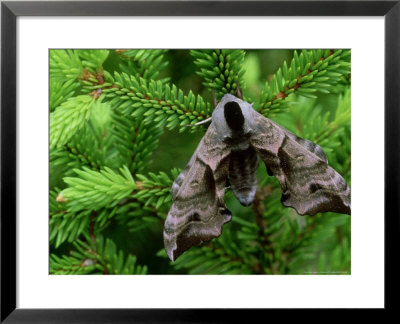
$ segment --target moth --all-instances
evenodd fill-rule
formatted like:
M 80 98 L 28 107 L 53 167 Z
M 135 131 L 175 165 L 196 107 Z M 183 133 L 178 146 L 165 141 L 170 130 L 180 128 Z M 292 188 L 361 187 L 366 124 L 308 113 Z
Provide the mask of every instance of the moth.
M 351 213 L 351 204 L 350 189 L 341 175 L 328 165 L 327 157 L 321 147 L 312 142 L 299 137 L 254 110 L 251 104 L 227 93 L 216 107 L 212 115 L 212 121 L 189 162 L 173 183 L 172 188 L 172 204 L 164 225 L 164 245 L 169 258 L 173 261 L 189 248 L 217 237 L 221 235 L 223 225 L 231 220 L 232 214 L 227 208 L 224 201 L 225 188 L 228 180 L 235 197 L 243 206 L 249 206 L 254 200 L 257 187 L 256 172 L 261 159 L 266 166 L 268 174 L 276 177 L 282 188 L 281 202 L 284 206 L 294 208 L 299 215 L 312 215 L 323 212 Z

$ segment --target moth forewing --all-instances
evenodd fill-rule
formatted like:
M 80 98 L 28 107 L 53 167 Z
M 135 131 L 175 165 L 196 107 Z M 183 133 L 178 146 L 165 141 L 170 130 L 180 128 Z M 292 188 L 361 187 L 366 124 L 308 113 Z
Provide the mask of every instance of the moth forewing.
M 199 144 L 189 163 L 175 181 L 172 188 L 173 202 L 164 225 L 164 244 L 168 255 L 171 260 L 175 260 L 181 254 L 192 246 L 208 241 L 216 237 L 220 236 L 223 224 L 231 220 L 231 212 L 226 208 L 224 200 L 224 191 L 229 168 L 229 151 L 225 143 L 218 138 L 213 124 L 211 124 L 205 135 Z
M 260 156 L 270 173 L 276 177 L 280 183 L 282 190 L 282 195 L 281 200 L 283 205 L 287 207 L 292 207 L 301 215 L 313 215 L 320 212 L 335 212 L 349 214 L 351 213 L 351 204 L 350 189 L 341 175 L 328 165 L 326 156 L 321 147 L 310 141 L 301 138 L 291 133 L 279 125 L 273 122 L 261 115 L 257 114 L 256 121 L 258 126 L 251 139 L 251 144 Z

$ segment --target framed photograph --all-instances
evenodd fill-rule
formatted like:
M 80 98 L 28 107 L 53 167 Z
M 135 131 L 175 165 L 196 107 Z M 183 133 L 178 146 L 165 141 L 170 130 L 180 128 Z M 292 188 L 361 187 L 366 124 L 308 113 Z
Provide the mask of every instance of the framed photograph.
M 398 282 L 391 265 L 398 237 L 399 67 L 399 27 L 400 4 L 396 1 L 211 1 L 33 2 L 2 1 L 1 202 L 1 322 L 101 322 L 231 322 L 240 314 L 263 314 L 272 309 L 393 309 L 395 300 L 390 297 Z

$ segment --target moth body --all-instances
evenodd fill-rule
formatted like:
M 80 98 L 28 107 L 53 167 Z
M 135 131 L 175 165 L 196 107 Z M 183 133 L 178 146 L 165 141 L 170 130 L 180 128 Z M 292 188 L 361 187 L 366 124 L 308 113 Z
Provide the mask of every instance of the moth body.
M 255 150 L 251 147 L 250 140 L 252 133 L 253 126 L 251 122 L 253 109 L 251 105 L 239 99 L 232 95 L 228 94 L 222 98 L 220 103 L 215 110 L 213 114 L 213 121 L 215 121 L 217 129 L 221 129 L 229 135 L 224 135 L 224 143 L 229 146 L 231 150 L 228 177 L 230 186 L 236 198 L 243 206 L 249 206 L 254 200 L 257 187 L 257 170 L 259 163 L 259 159 Z

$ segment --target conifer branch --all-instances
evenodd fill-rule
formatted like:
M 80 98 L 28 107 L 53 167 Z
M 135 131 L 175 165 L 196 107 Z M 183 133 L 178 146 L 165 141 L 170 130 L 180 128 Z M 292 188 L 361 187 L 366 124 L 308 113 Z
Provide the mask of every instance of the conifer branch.
M 90 237 L 85 237 L 85 241 L 78 240 L 73 243 L 75 250 L 71 251 L 71 255 L 59 257 L 53 253 L 50 257 L 50 273 L 53 274 L 138 274 L 147 274 L 147 267 L 145 266 L 136 265 L 136 257 L 129 254 L 125 257 L 122 250 L 118 251 L 114 242 L 108 238 L 104 239 L 102 235 L 98 235 L 95 242 L 92 241 Z
M 50 164 L 51 168 L 55 167 L 59 167 L 64 169 L 66 174 L 70 174 L 74 168 L 80 168 L 82 165 L 82 163 L 89 166 L 89 163 L 85 156 L 80 154 L 79 152 L 73 152 L 73 150 L 67 147 L 63 148 L 53 149 L 50 153 Z
M 56 199 L 58 189 L 50 191 L 50 197 L 49 202 L 50 206 L 49 237 L 50 243 L 53 244 L 56 248 L 66 241 L 73 242 L 77 237 L 83 233 L 88 231 L 89 221 L 89 216 L 90 211 L 83 211 L 77 214 L 70 212 L 66 210 L 64 204 L 58 203 Z
M 104 61 L 106 60 L 109 54 L 109 50 L 100 49 L 96 49 L 96 50 L 91 49 L 89 50 L 75 50 L 78 54 L 82 60 L 82 66 L 91 72 L 95 73 L 101 71 L 103 66 Z
M 205 102 L 201 96 L 195 96 L 191 91 L 186 95 L 179 89 L 175 85 L 169 86 L 160 81 L 140 79 L 130 76 L 125 73 L 115 73 L 113 77 L 106 75 L 106 82 L 99 86 L 86 87 L 88 90 L 101 89 L 105 96 L 105 100 L 109 100 L 111 105 L 117 106 L 121 113 L 144 121 L 145 124 L 155 123 L 157 127 L 172 129 L 179 126 L 181 132 L 188 129 L 185 125 L 192 124 L 208 118 L 212 112 L 212 108 L 210 104 Z
M 146 205 L 142 202 L 135 199 L 129 199 L 128 201 L 123 203 L 116 208 L 115 217 L 118 222 L 122 225 L 128 227 L 130 232 L 134 232 L 137 233 L 142 231 L 145 229 L 152 228 L 156 224 L 159 226 L 164 224 L 167 211 L 166 212 L 165 208 L 159 210 L 152 206 Z
M 292 93 L 296 93 L 302 96 L 310 98 L 316 98 L 315 92 L 329 93 L 333 86 L 342 80 L 342 78 L 350 73 L 350 51 L 346 50 L 303 50 L 299 56 L 295 50 L 294 55 L 289 68 L 285 62 L 272 78 L 271 82 L 266 83 L 265 87 L 255 108 L 261 113 L 266 116 L 272 113 L 277 113 L 282 108 L 286 98 Z
M 171 194 L 171 188 L 174 180 L 178 175 L 180 171 L 177 169 L 172 169 L 170 178 L 165 172 L 161 172 L 158 174 L 150 173 L 146 176 L 139 174 L 135 175 L 139 181 L 136 181 L 137 188 L 139 191 L 132 196 L 142 202 L 144 202 L 145 206 L 151 205 L 158 209 L 164 204 L 170 204 L 172 199 Z
M 187 269 L 189 274 L 247 274 L 251 274 L 246 264 L 243 263 L 243 259 L 235 253 L 235 254 L 228 253 L 223 247 L 211 243 L 207 245 L 193 250 L 188 253 L 183 254 L 182 256 L 173 263 L 174 268 L 178 270 Z M 157 255 L 166 257 L 165 251 L 162 251 Z
M 63 82 L 71 80 L 77 80 L 80 78 L 84 78 L 85 74 L 90 73 L 95 73 L 101 70 L 103 63 L 109 54 L 109 50 L 69 50 L 55 49 L 50 51 L 50 77 L 55 80 Z
M 60 106 L 53 112 L 50 115 L 50 149 L 61 147 L 67 143 L 72 137 L 84 124 L 89 119 L 91 110 L 95 100 L 92 97 L 85 95 L 74 97 L 69 99 Z
M 145 167 L 151 163 L 151 155 L 158 146 L 159 137 L 163 134 L 163 128 L 157 127 L 154 122 L 147 125 L 142 121 L 136 119 L 129 115 L 127 116 L 120 113 L 118 109 L 114 109 L 112 115 L 112 124 L 111 131 L 114 141 L 114 145 L 117 149 L 119 154 L 123 161 L 130 169 L 132 174 L 143 171 Z
M 116 53 L 124 59 L 129 61 L 120 64 L 120 67 L 123 72 L 133 75 L 137 78 L 143 78 L 147 80 L 156 80 L 163 69 L 168 65 L 168 61 L 164 60 L 164 55 L 166 52 L 166 50 L 151 50 L 136 49 L 132 50 L 116 50 Z M 163 78 L 161 81 L 164 83 L 168 82 L 170 78 Z
M 113 207 L 122 199 L 129 196 L 136 187 L 136 185 L 129 171 L 126 167 L 120 169 L 120 174 L 115 173 L 114 171 L 106 167 L 99 172 L 84 167 L 83 170 L 75 169 L 79 177 L 67 177 L 63 180 L 68 184 L 68 188 L 64 189 L 59 195 L 58 201 L 66 201 L 68 211 L 74 212 L 85 209 L 94 210 L 98 210 L 105 207 Z
M 74 96 L 76 89 L 80 86 L 79 82 L 78 82 L 73 79 L 69 80 L 64 83 L 56 80 L 57 79 L 50 79 L 49 96 L 49 102 L 50 112 L 53 111 L 65 101 L 73 96 Z
M 70 142 L 64 145 L 64 150 L 68 155 L 70 157 L 77 158 L 83 164 L 89 166 L 93 169 L 100 170 L 102 165 L 104 165 L 104 160 L 103 155 L 99 153 L 95 148 L 94 150 L 92 145 L 96 143 L 93 135 L 86 131 L 77 135 L 84 135 L 78 137 L 84 139 L 79 142 L 77 137 L 75 141 L 74 139 L 75 135 Z M 89 150 L 89 145 L 92 146 Z
M 75 51 L 71 50 L 50 50 L 50 77 L 54 80 L 61 81 L 76 80 L 82 74 L 83 66 L 81 60 L 79 56 Z
M 224 94 L 229 93 L 236 95 L 238 90 L 239 83 L 245 71 L 242 68 L 246 51 L 240 50 L 231 50 L 224 49 L 220 50 L 191 50 L 191 54 L 195 59 L 194 63 L 201 69 L 196 73 L 205 79 L 204 85 L 211 90 L 215 90 L 215 92 L 217 99 L 221 99 Z

